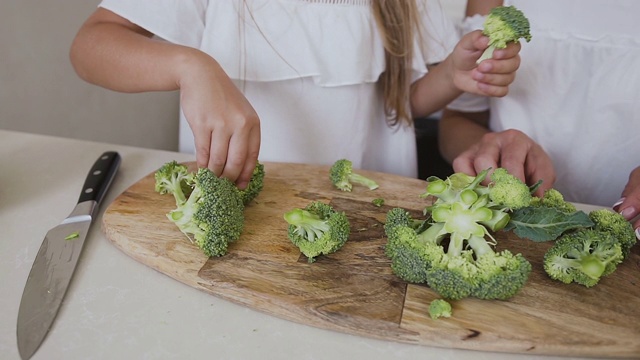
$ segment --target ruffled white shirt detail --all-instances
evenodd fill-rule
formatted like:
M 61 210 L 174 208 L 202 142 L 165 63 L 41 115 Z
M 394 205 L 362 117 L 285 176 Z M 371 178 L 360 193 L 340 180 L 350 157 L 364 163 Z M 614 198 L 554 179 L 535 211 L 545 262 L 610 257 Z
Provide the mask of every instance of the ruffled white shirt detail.
M 113 11 L 168 41 L 198 48 L 215 58 L 249 100 L 260 116 L 262 137 L 260 159 L 264 161 L 280 161 L 329 164 L 340 158 L 350 158 L 356 167 L 416 177 L 418 172 L 414 130 L 406 127 L 391 129 L 386 124 L 381 94 L 376 83 L 385 66 L 384 49 L 371 8 L 371 0 L 226 0 L 222 1 L 148 0 L 103 0 L 100 6 Z M 444 13 L 438 0 L 419 0 L 419 10 L 425 24 L 422 46 L 416 46 L 413 61 L 413 80 L 427 73 L 426 64 L 441 62 L 452 50 L 459 39 L 455 28 Z M 193 137 L 187 122 L 181 113 L 180 151 L 194 152 Z

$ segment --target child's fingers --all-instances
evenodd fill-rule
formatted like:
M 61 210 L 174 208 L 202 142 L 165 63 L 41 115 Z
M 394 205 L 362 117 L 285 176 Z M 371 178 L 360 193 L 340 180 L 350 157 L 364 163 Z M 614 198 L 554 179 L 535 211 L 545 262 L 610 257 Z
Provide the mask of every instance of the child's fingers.
M 229 154 L 229 144 L 231 136 L 223 129 L 218 128 L 213 130 L 211 137 L 210 152 L 207 166 L 216 176 L 222 176 L 224 170 L 227 165 L 227 161 Z M 235 182 L 236 178 L 234 175 L 228 179 Z M 233 175 L 233 171 L 229 169 L 228 173 Z M 236 176 L 239 171 L 237 171 L 235 175 Z

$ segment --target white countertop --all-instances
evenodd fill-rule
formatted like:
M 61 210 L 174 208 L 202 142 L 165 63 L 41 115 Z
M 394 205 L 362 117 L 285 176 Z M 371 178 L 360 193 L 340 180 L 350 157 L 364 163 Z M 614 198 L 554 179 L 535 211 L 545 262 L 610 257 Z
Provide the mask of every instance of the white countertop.
M 134 260 L 121 252 L 106 239 L 100 227 L 102 213 L 108 204 L 127 188 L 169 160 L 193 161 L 193 155 L 0 130 L 0 358 L 10 360 L 19 359 L 16 336 L 16 322 L 21 295 L 32 264 L 46 232 L 66 217 L 75 205 L 88 170 L 102 152 L 110 150 L 118 151 L 122 157 L 122 164 L 87 240 L 73 279 L 51 331 L 32 359 L 262 359 L 462 359 L 521 360 L 530 359 L 551 360 L 555 357 L 481 352 L 420 346 L 370 339 L 311 327 L 276 318 L 220 299 L 182 284 Z

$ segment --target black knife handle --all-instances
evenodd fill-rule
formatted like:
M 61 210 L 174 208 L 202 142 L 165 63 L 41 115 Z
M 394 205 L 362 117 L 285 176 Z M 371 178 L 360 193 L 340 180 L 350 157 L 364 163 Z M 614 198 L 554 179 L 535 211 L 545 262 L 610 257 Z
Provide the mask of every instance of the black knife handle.
M 95 201 L 97 206 L 102 201 L 119 167 L 121 160 L 120 156 L 117 152 L 109 151 L 104 153 L 96 160 L 88 174 L 82 189 L 82 191 L 78 201 L 80 203 L 87 201 Z

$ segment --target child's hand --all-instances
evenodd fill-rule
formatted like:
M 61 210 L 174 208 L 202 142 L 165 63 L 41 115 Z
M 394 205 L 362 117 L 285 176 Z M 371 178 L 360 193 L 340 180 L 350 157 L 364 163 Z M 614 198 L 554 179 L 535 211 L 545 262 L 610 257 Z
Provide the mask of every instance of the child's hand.
M 476 62 L 488 46 L 489 39 L 478 30 L 465 35 L 457 45 L 452 54 L 453 74 L 454 84 L 461 90 L 472 93 L 489 96 L 501 97 L 507 95 L 508 87 L 515 78 L 515 73 L 520 64 L 519 52 L 521 48 L 520 43 L 511 43 L 504 49 L 498 49 L 493 53 L 493 58 L 482 61 L 478 66 Z
M 239 188 L 244 189 L 249 181 L 257 161 L 260 145 L 260 123 L 258 115 L 248 101 L 226 74 L 216 61 L 204 53 L 197 51 L 185 60 L 183 68 L 179 69 L 180 74 L 181 106 L 185 116 L 194 134 L 197 167 L 208 167 L 216 174 L 235 182 Z

